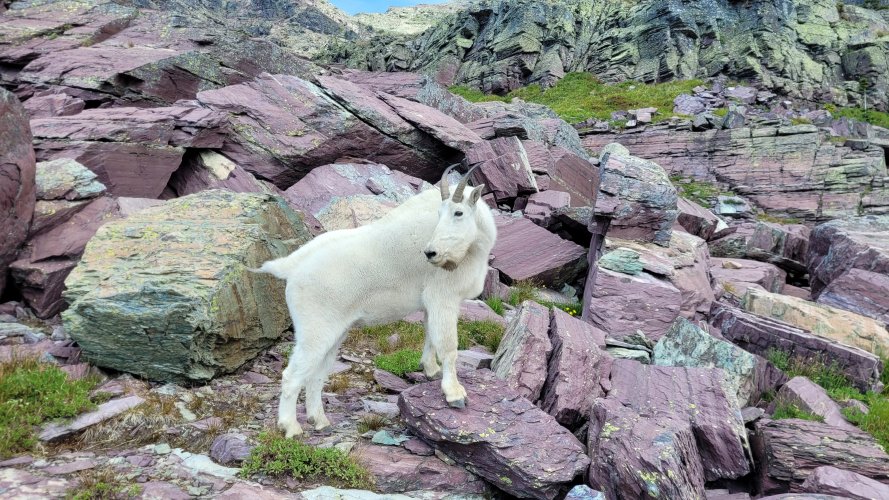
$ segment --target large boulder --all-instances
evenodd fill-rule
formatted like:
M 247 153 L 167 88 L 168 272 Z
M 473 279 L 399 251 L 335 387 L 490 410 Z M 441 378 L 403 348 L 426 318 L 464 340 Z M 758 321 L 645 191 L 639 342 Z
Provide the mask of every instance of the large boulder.
M 0 295 L 5 288 L 7 276 L 7 267 L 14 259 L 18 248 L 28 235 L 36 200 L 35 175 L 35 155 L 32 145 L 32 137 L 28 122 L 28 115 L 18 100 L 12 93 L 0 88 L 0 144 L 4 144 L 0 152 L 0 229 L 0 287 Z
M 651 242 L 664 246 L 669 245 L 672 228 L 678 217 L 677 202 L 677 193 L 663 168 L 651 161 L 631 156 L 625 148 L 618 144 L 610 144 L 604 148 L 602 158 L 605 162 L 600 187 L 600 193 L 595 206 L 597 215 L 612 217 L 608 235 L 618 238 Z
M 248 272 L 267 260 L 283 256 L 311 238 L 303 222 L 280 198 L 262 194 L 243 194 L 214 190 L 180 198 L 133 214 L 130 218 L 105 224 L 91 241 L 80 263 L 67 279 L 65 297 L 71 305 L 63 315 L 66 330 L 80 345 L 86 358 L 95 364 L 163 381 L 202 381 L 235 370 L 278 339 L 290 322 L 283 296 L 283 283 L 270 276 Z
M 787 273 L 773 264 L 745 259 L 712 258 L 710 272 L 713 279 L 723 284 L 726 291 L 741 298 L 748 288 L 755 285 L 761 287 L 768 292 L 781 293 L 786 282 Z
M 749 288 L 742 301 L 742 307 L 751 313 L 776 319 L 810 331 L 818 335 L 877 354 L 889 351 L 889 335 L 884 324 L 870 318 L 827 306 L 810 302 L 796 297 L 769 293 L 761 290 Z
M 868 216 L 833 221 L 817 226 L 812 232 L 807 258 L 813 296 L 817 301 L 871 317 L 885 322 L 889 322 L 889 254 L 889 216 Z
M 844 498 L 858 500 L 866 500 L 884 498 L 889 498 L 889 485 L 875 480 L 849 470 L 844 470 L 831 466 L 822 466 L 813 470 L 801 487 L 802 491 L 824 494 L 834 494 Z
M 793 358 L 817 361 L 837 365 L 855 386 L 862 390 L 881 390 L 880 376 L 884 366 L 878 356 L 859 348 L 851 347 L 780 321 L 750 313 L 726 304 L 714 303 L 711 313 L 711 322 L 726 339 L 733 342 L 749 352 L 762 356 L 767 356 L 771 350 L 783 351 Z
M 550 325 L 550 309 L 533 301 L 524 301 L 508 326 L 500 343 L 491 365 L 493 372 L 513 390 L 532 401 L 538 401 L 547 378 L 548 361 L 553 348 L 549 333 Z
M 484 184 L 487 191 L 491 192 L 497 201 L 506 201 L 522 194 L 538 193 L 538 186 L 522 142 L 517 137 L 504 137 L 478 143 L 466 151 L 466 162 L 468 166 L 476 168 L 473 174 L 473 180 L 476 185 Z
M 560 237 L 535 224 L 526 218 L 504 217 L 495 217 L 498 234 L 497 240 L 491 252 L 493 256 L 491 266 L 500 271 L 502 277 L 509 284 L 522 280 L 534 280 L 537 284 L 559 289 L 564 283 L 571 283 L 580 277 L 587 266 L 586 250 L 581 246 Z
M 175 197 L 184 196 L 211 189 L 225 189 L 236 192 L 282 194 L 277 188 L 269 183 L 259 180 L 223 155 L 211 150 L 201 150 L 193 154 L 186 154 L 182 164 L 171 176 L 165 193 Z
M 441 394 L 440 382 L 432 382 L 415 386 L 401 393 L 398 402 L 402 418 L 411 430 L 438 450 L 503 491 L 521 498 L 554 499 L 564 485 L 583 473 L 590 463 L 583 446 L 568 430 L 560 426 L 555 419 L 535 406 L 487 369 L 461 374 L 461 381 L 466 389 L 469 402 L 464 409 L 450 408 Z
M 653 365 L 666 366 L 681 366 L 707 368 L 720 368 L 724 376 L 726 394 L 730 396 L 739 407 L 750 406 L 759 395 L 755 393 L 755 381 L 756 361 L 755 356 L 729 342 L 715 338 L 684 318 L 679 318 L 672 326 L 666 335 L 662 337 L 654 347 L 652 361 Z
M 711 254 L 715 257 L 749 259 L 772 263 L 788 271 L 801 275 L 806 272 L 806 256 L 810 229 L 803 225 L 785 225 L 767 222 L 745 222 L 733 227 L 734 231 L 709 243 Z
M 839 406 L 827 393 L 822 387 L 803 376 L 797 376 L 786 382 L 779 390 L 777 394 L 777 400 L 784 403 L 796 405 L 800 409 L 821 417 L 825 423 L 847 430 L 856 430 L 855 426 L 851 424 L 843 417 Z
M 711 239 L 714 235 L 719 234 L 728 229 L 728 225 L 711 211 L 685 198 L 679 198 L 677 202 L 677 208 L 679 212 L 677 222 L 682 229 L 705 240 Z
M 869 434 L 859 430 L 847 430 L 824 423 L 798 419 L 770 420 L 757 421 L 751 440 L 754 456 L 761 465 L 758 478 L 763 494 L 803 491 L 802 484 L 817 467 L 828 466 L 854 470 L 860 474 L 884 483 L 889 481 L 889 456 Z

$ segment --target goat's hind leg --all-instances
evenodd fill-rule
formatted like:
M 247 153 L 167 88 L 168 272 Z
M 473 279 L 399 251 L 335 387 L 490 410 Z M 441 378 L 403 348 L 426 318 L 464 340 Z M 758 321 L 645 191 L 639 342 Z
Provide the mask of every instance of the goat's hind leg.
M 303 431 L 297 420 L 297 402 L 306 380 L 308 359 L 301 351 L 301 343 L 297 340 L 287 366 L 283 373 L 281 393 L 278 411 L 278 426 L 285 434 L 287 438 L 301 435 Z
M 325 414 L 323 405 L 322 394 L 324 385 L 328 378 L 329 372 L 338 351 L 344 335 L 340 334 L 340 339 L 328 351 L 321 362 L 317 367 L 306 387 L 306 401 L 307 417 L 314 425 L 315 430 L 321 430 L 331 425 Z

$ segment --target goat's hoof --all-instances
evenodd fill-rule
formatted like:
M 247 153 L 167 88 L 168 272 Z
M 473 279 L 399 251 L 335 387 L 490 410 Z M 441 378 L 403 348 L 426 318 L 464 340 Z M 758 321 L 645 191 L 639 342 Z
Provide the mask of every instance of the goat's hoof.
M 317 432 L 324 429 L 330 427 L 331 424 L 326 415 L 314 420 L 314 428 Z
M 453 401 L 449 401 L 447 402 L 450 407 L 455 408 L 463 408 L 465 407 L 468 400 L 468 398 L 463 398 Z
M 284 433 L 286 438 L 288 439 L 299 436 L 303 434 L 303 430 L 298 423 L 290 423 L 278 422 L 278 428 Z

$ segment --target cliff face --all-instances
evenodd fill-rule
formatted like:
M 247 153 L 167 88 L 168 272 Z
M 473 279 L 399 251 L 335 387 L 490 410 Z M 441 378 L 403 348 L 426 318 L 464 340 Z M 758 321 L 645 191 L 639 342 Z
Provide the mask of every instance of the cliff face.
M 889 11 L 839 4 L 832 0 L 793 0 L 733 2 L 728 0 L 691 1 L 555 0 L 544 2 L 528 0 L 492 0 L 475 4 L 444 17 L 419 35 L 378 34 L 367 41 L 332 45 L 327 55 L 330 60 L 368 69 L 394 71 L 403 70 L 433 72 L 441 82 L 465 84 L 490 92 L 503 92 L 532 83 L 550 84 L 569 71 L 588 71 L 605 81 L 639 80 L 647 82 L 706 77 L 722 73 L 738 79 L 753 79 L 772 89 L 793 96 L 855 105 L 863 100 L 859 82 L 863 82 L 869 104 L 885 108 L 889 77 Z

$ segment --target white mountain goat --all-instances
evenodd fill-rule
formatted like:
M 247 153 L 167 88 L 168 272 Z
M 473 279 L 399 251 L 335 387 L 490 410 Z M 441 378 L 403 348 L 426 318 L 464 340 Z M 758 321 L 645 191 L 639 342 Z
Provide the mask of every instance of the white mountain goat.
M 350 328 L 396 321 L 419 309 L 426 313 L 426 338 L 421 360 L 422 370 L 430 379 L 442 375 L 441 386 L 448 405 L 462 408 L 466 402 L 466 392 L 456 376 L 457 324 L 461 301 L 476 297 L 482 292 L 490 252 L 496 239 L 496 228 L 491 211 L 480 198 L 484 186 L 467 187 L 468 173 L 461 178 L 451 199 L 447 177 L 454 164 L 443 173 L 439 191 L 431 189 L 413 196 L 379 220 L 362 227 L 334 231 L 320 235 L 288 256 L 264 263 L 260 270 L 286 280 L 286 301 L 294 324 L 295 345 L 283 376 L 279 409 L 278 426 L 290 437 L 301 434 L 302 429 L 297 421 L 296 405 L 302 389 L 306 388 L 306 409 L 308 418 L 318 430 L 331 425 L 323 410 L 322 390 L 339 348 Z

